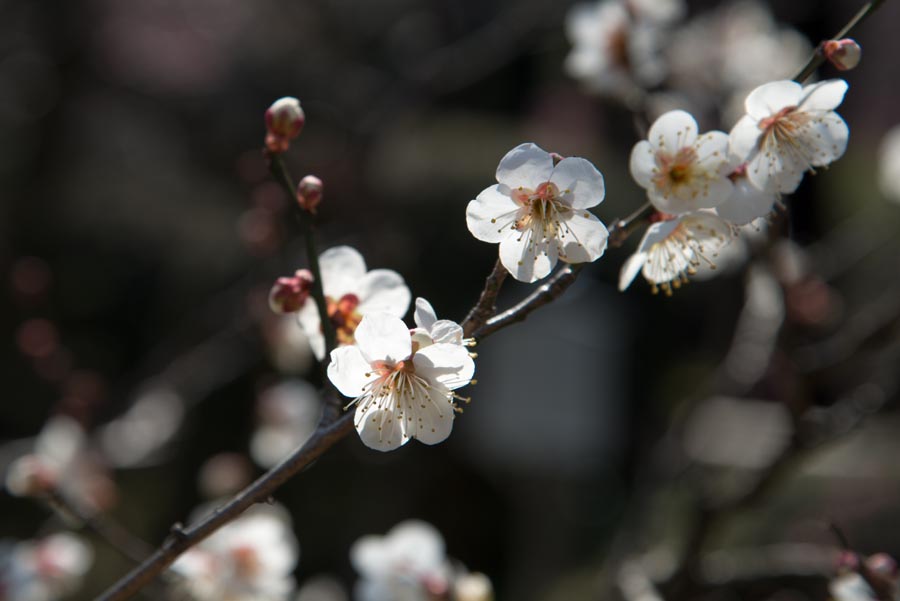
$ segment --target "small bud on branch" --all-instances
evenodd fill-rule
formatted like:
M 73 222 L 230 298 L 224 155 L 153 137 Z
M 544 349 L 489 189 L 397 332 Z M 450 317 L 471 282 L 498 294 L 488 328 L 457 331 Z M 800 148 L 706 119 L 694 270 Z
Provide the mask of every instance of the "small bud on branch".
M 272 288 L 269 295 L 269 304 L 272 311 L 278 314 L 287 314 L 299 311 L 309 297 L 314 279 L 312 274 L 309 270 L 303 269 L 295 272 L 295 276 L 278 278 Z
M 832 63 L 836 68 L 842 71 L 853 69 L 860 63 L 862 49 L 859 44 L 854 40 L 849 38 L 838 40 L 830 40 L 823 43 L 822 48 L 822 52 L 828 61 Z
M 323 193 L 323 183 L 319 178 L 313 175 L 307 175 L 301 179 L 298 185 L 296 195 L 298 204 L 303 210 L 312 214 L 316 214 L 316 207 L 320 204 Z
M 272 104 L 265 112 L 265 120 L 267 131 L 265 143 L 268 150 L 273 153 L 282 153 L 288 150 L 291 140 L 299 136 L 305 123 L 305 115 L 300 105 L 299 100 L 293 97 L 283 97 Z

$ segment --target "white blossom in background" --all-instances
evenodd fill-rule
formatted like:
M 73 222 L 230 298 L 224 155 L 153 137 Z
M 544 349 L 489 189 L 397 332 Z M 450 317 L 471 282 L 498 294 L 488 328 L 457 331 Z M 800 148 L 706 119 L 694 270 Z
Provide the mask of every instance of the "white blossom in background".
M 291 379 L 277 384 L 265 390 L 260 396 L 257 403 L 257 427 L 250 440 L 250 455 L 259 466 L 267 469 L 273 467 L 295 449 L 304 443 L 312 436 L 322 412 L 323 405 L 318 394 L 312 385 L 302 380 Z
M 632 176 L 647 192 L 648 199 L 660 211 L 670 214 L 682 214 L 700 209 L 716 207 L 729 199 L 733 190 L 733 184 L 729 176 L 738 163 L 730 157 L 728 150 L 728 135 L 717 130 L 698 135 L 698 124 L 689 113 L 676 109 L 660 116 L 649 129 L 648 140 L 638 142 L 633 149 L 630 158 L 630 168 Z
M 494 597 L 493 586 L 490 580 L 485 574 L 477 572 L 465 573 L 457 575 L 453 584 L 453 589 L 454 593 L 453 597 L 455 601 L 493 601 Z
M 665 64 L 660 52 L 662 32 L 656 20 L 675 14 L 668 6 L 675 3 L 665 2 L 655 11 L 653 1 L 633 2 L 638 11 L 630 11 L 627 3 L 621 0 L 605 0 L 600 2 L 573 5 L 566 16 L 565 25 L 566 34 L 573 46 L 565 61 L 564 68 L 570 76 L 582 82 L 590 91 L 624 96 L 642 86 L 651 86 L 661 82 L 665 75 Z M 651 16 L 645 20 L 637 22 L 633 16 L 634 12 Z
M 750 182 L 759 189 L 782 193 L 791 193 L 799 186 L 804 173 L 829 164 L 844 154 L 850 134 L 847 125 L 834 110 L 842 101 L 847 88 L 846 81 L 835 79 L 804 86 L 789 80 L 771 82 L 756 88 L 745 100 L 746 115 L 739 120 L 730 133 L 730 141 L 733 154 L 742 162 L 747 161 L 747 175 Z
M 468 204 L 466 214 L 468 228 L 477 239 L 498 244 L 501 263 L 519 281 L 532 282 L 547 276 L 559 259 L 571 263 L 591 262 L 602 256 L 607 244 L 608 232 L 603 223 L 587 209 L 603 201 L 605 193 L 603 177 L 591 163 L 581 158 L 564 158 L 555 165 L 551 155 L 533 143 L 524 143 L 513 149 L 502 158 L 496 172 L 497 184 L 487 188 Z
M 287 601 L 296 588 L 292 573 L 299 558 L 299 546 L 293 533 L 287 512 L 277 506 L 257 506 L 235 520 L 227 524 L 178 558 L 171 569 L 183 577 L 181 584 L 197 601 Z
M 626 0 L 626 5 L 630 13 L 639 21 L 648 21 L 663 24 L 671 24 L 683 18 L 687 11 L 687 6 L 683 0 Z
M 353 344 L 355 330 L 364 315 L 373 312 L 383 312 L 403 318 L 409 307 L 411 294 L 402 277 L 396 272 L 385 268 L 368 271 L 363 256 L 350 246 L 340 246 L 329 249 L 321 254 L 319 258 L 323 288 L 327 301 L 329 317 L 336 330 L 338 345 Z M 321 360 L 325 355 L 325 344 L 316 304 L 308 301 L 298 313 L 298 320 L 305 333 L 316 357 Z
M 409 520 L 394 526 L 385 536 L 367 535 L 356 541 L 350 551 L 351 562 L 361 577 L 354 590 L 354 600 L 359 601 L 428 601 L 432 599 L 446 597 L 452 586 L 452 569 L 445 552 L 445 543 L 440 533 L 430 524 L 416 520 Z
M 423 298 L 417 298 L 415 302 L 414 321 L 417 327 L 411 332 L 413 342 L 420 348 L 436 343 L 445 343 L 461 345 L 470 345 L 471 341 L 463 338 L 464 334 L 461 326 L 455 322 L 445 319 L 438 319 L 435 311 L 429 302 Z
M 58 533 L 43 538 L 18 542 L 0 541 L 0 599 L 12 601 L 53 601 L 78 590 L 85 573 L 89 570 L 93 562 L 93 552 L 90 546 L 78 537 L 68 533 Z
M 661 288 L 667 296 L 688 281 L 687 276 L 695 274 L 703 264 L 713 268 L 718 252 L 732 239 L 731 226 L 711 212 L 699 211 L 652 224 L 647 230 L 636 251 L 623 265 L 620 273 L 619 288 L 621 292 L 627 289 L 639 272 L 650 283 L 654 294 Z
M 737 226 L 743 226 L 771 213 L 778 198 L 777 192 L 761 190 L 752 183 L 747 175 L 747 164 L 741 164 L 728 175 L 733 184 L 733 192 L 727 200 L 715 208 L 716 213 L 725 220 Z
M 382 451 L 394 450 L 414 438 L 426 444 L 436 444 L 446 439 L 450 434 L 456 409 L 455 400 L 462 399 L 453 391 L 470 383 L 474 373 L 474 363 L 465 347 L 455 343 L 436 343 L 414 351 L 410 330 L 399 318 L 383 313 L 373 313 L 365 316 L 356 330 L 356 345 L 340 347 L 332 351 L 327 373 L 330 380 L 343 395 L 353 398 L 351 405 L 356 405 L 355 426 L 364 445 Z
M 889 130 L 882 140 L 878 156 L 878 176 L 879 184 L 883 194 L 888 198 L 896 202 L 900 202 L 900 124 Z

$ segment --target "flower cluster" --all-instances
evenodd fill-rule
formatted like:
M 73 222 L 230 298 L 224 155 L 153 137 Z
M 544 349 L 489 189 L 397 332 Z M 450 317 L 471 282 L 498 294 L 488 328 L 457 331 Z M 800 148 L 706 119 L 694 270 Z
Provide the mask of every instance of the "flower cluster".
M 66 533 L 57 533 L 38 539 L 16 542 L 0 541 L 0 598 L 18 601 L 55 601 L 76 590 L 85 574 L 90 568 L 93 562 L 93 550 L 77 536 Z

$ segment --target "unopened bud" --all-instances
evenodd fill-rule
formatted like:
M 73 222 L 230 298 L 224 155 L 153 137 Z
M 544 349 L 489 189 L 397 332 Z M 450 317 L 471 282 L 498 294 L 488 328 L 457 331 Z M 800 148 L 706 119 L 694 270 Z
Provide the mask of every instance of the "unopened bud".
M 265 120 L 267 131 L 266 146 L 269 151 L 275 153 L 285 152 L 288 148 L 290 141 L 299 135 L 305 123 L 305 115 L 300 105 L 299 100 L 293 97 L 283 97 L 272 104 L 265 112 Z
M 845 38 L 840 40 L 831 40 L 827 41 L 823 44 L 822 51 L 825 57 L 838 69 L 843 71 L 855 68 L 859 63 L 861 59 L 861 48 L 855 40 L 849 38 Z
M 323 183 L 318 177 L 311 175 L 307 175 L 300 180 L 297 189 L 297 199 L 298 203 L 302 209 L 310 213 L 315 214 L 316 208 L 321 201 L 323 193 Z
M 269 295 L 269 305 L 273 312 L 280 314 L 287 314 L 297 312 L 302 308 L 309 296 L 312 287 L 313 277 L 310 271 L 304 269 L 296 272 L 294 276 L 278 278 L 272 288 Z

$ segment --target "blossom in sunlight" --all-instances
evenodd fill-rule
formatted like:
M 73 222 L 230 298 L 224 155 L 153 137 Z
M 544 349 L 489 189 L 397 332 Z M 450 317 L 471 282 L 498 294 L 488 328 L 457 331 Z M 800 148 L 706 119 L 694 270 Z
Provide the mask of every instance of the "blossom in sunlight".
M 647 195 L 652 204 L 660 211 L 672 214 L 681 214 L 705 208 L 712 208 L 728 200 L 733 190 L 733 183 L 728 177 L 737 164 L 730 158 L 728 150 L 728 135 L 719 131 L 712 131 L 698 136 L 698 126 L 693 117 L 685 111 L 675 110 L 661 115 L 650 128 L 647 140 L 640 141 L 633 148 L 630 159 L 631 174 L 638 184 L 647 189 Z
M 591 262 L 600 257 L 606 249 L 608 232 L 602 222 L 587 209 L 603 201 L 605 193 L 603 176 L 588 160 L 573 157 L 563 158 L 555 165 L 551 155 L 532 143 L 524 143 L 514 148 L 502 158 L 496 172 L 497 184 L 487 188 L 468 204 L 466 213 L 468 228 L 475 237 L 486 242 L 498 243 L 501 263 L 517 280 L 533 282 L 548 275 L 559 259 L 571 263 Z
M 329 319 L 336 331 L 338 345 L 345 345 L 354 343 L 354 333 L 363 316 L 372 312 L 381 312 L 401 317 L 407 312 L 411 298 L 411 294 L 402 277 L 397 272 L 386 269 L 367 270 L 362 254 L 348 246 L 340 246 L 329 249 L 320 255 L 319 260 Z M 325 355 L 325 344 L 316 304 L 308 301 L 298 312 L 298 320 L 308 338 L 309 343 L 316 357 L 321 360 Z
M 883 194 L 895 202 L 900 202 L 900 124 L 887 131 L 881 143 L 878 155 L 878 176 L 879 184 Z
M 179 557 L 173 565 L 172 570 L 183 577 L 182 586 L 198 601 L 286 601 L 296 588 L 292 573 L 298 561 L 299 549 L 287 512 L 277 506 L 258 506 L 223 527 Z
M 667 296 L 688 281 L 687 276 L 695 274 L 700 266 L 704 264 L 712 268 L 716 266 L 714 260 L 718 253 L 731 239 L 731 226 L 713 213 L 701 211 L 659 221 L 648 228 L 635 253 L 624 264 L 620 272 L 619 289 L 625 291 L 640 271 L 651 285 L 654 295 L 661 288 Z
M 358 601 L 426 601 L 448 597 L 452 584 L 452 569 L 445 552 L 445 543 L 440 533 L 430 524 L 416 520 L 409 520 L 394 526 L 385 536 L 367 535 L 356 541 L 350 551 L 351 562 L 362 578 L 356 584 L 354 598 Z
M 264 468 L 271 468 L 308 439 L 313 434 L 322 411 L 322 403 L 314 387 L 303 380 L 287 380 L 269 388 L 260 395 L 257 406 L 258 424 L 250 442 L 250 455 L 257 464 Z
M 745 225 L 772 212 L 774 204 L 777 200 L 777 193 L 763 190 L 755 186 L 747 176 L 747 165 L 744 163 L 735 168 L 729 175 L 729 179 L 734 183 L 733 192 L 727 200 L 716 207 L 716 213 L 725 220 L 735 225 Z
M 445 319 L 438 319 L 434 310 L 430 303 L 425 298 L 417 298 L 415 304 L 414 321 L 417 327 L 411 332 L 413 342 L 420 348 L 436 343 L 447 343 L 461 345 L 471 345 L 472 341 L 463 338 L 464 334 L 461 326 L 455 322 Z
M 332 351 L 327 373 L 330 380 L 341 393 L 354 399 L 351 405 L 356 404 L 355 426 L 364 444 L 373 449 L 384 451 L 396 449 L 413 438 L 427 444 L 436 444 L 446 439 L 451 431 L 456 408 L 455 400 L 462 399 L 453 391 L 470 383 L 474 373 L 474 363 L 465 346 L 454 343 L 437 342 L 422 348 L 413 345 L 410 331 L 400 318 L 384 313 L 373 313 L 365 316 L 356 331 L 356 345 L 340 347 Z
M 749 94 L 745 102 L 747 114 L 739 120 L 730 133 L 731 150 L 742 162 L 747 161 L 747 175 L 751 183 L 760 189 L 782 193 L 792 193 L 799 185 L 804 173 L 818 167 L 825 166 L 842 156 L 847 146 L 849 131 L 846 123 L 834 110 L 842 101 L 848 86 L 845 81 L 837 79 L 804 86 L 792 81 L 776 81 L 762 85 Z
M 12 601 L 54 601 L 77 590 L 85 573 L 89 570 L 93 562 L 93 550 L 78 537 L 68 533 L 58 533 L 43 538 L 18 542 L 0 541 L 0 599 Z
M 666 2 L 656 3 L 645 1 L 631 3 L 634 7 L 621 0 L 605 0 L 601 2 L 574 5 L 566 16 L 565 31 L 573 47 L 565 61 L 565 68 L 569 75 L 585 84 L 588 89 L 599 93 L 626 94 L 640 86 L 649 86 L 659 83 L 665 75 L 665 65 L 660 52 L 660 35 L 659 22 L 672 18 L 680 12 L 678 3 Z

